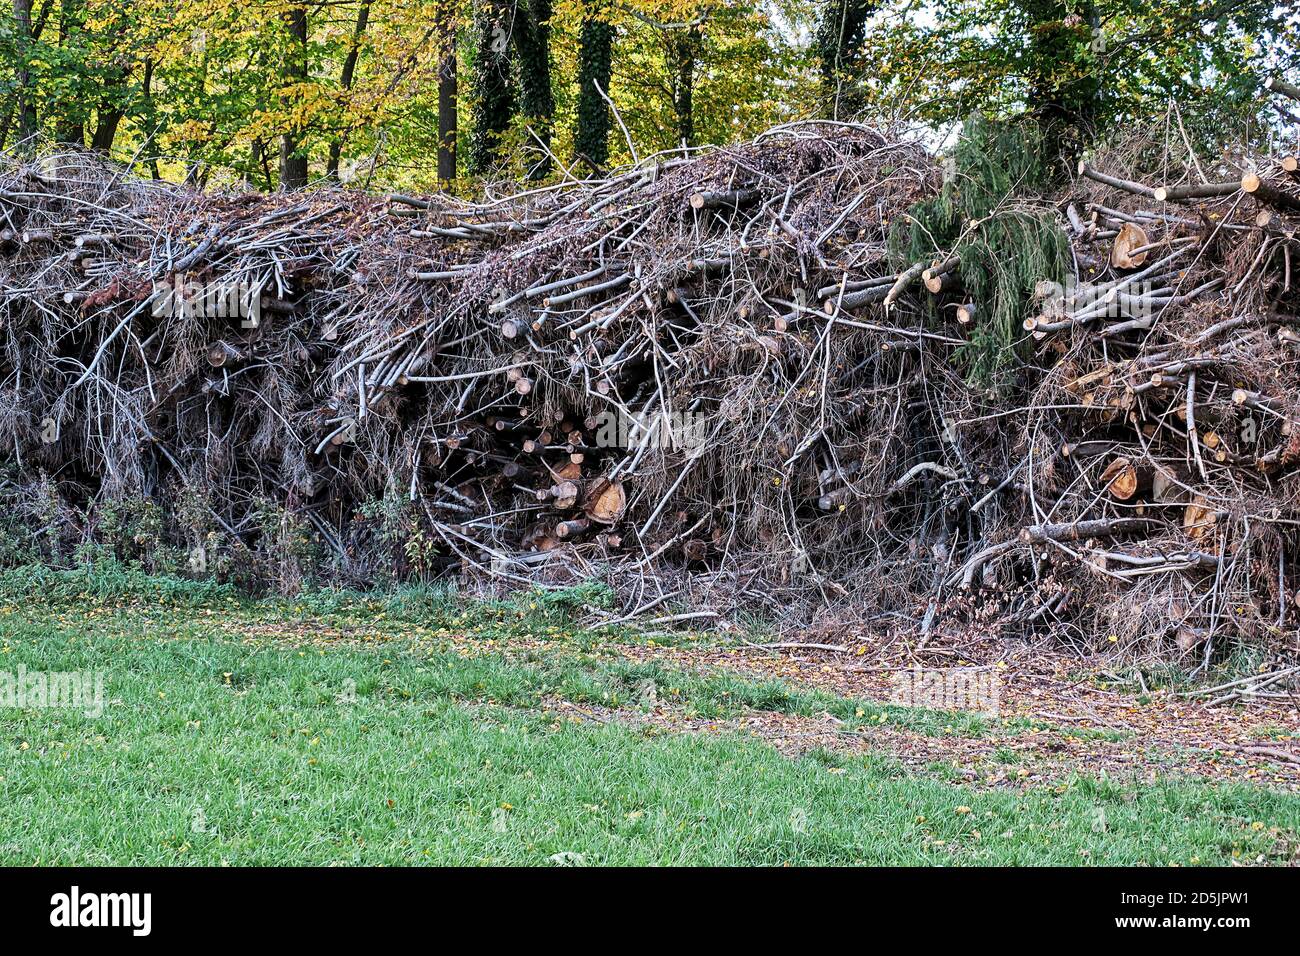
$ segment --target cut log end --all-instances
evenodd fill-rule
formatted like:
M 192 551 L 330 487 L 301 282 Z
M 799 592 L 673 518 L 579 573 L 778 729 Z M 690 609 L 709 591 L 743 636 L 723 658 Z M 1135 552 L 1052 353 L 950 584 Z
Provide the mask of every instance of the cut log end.
M 1121 269 L 1130 269 L 1140 267 L 1147 259 L 1149 252 L 1145 247 L 1150 246 L 1150 241 L 1145 231 L 1134 223 L 1125 223 L 1113 243 L 1111 257 L 1111 266 Z
M 218 368 L 234 364 L 243 358 L 243 352 L 236 347 L 224 341 L 217 341 L 210 345 L 207 352 L 207 362 L 211 367 Z
M 1139 489 L 1139 472 L 1130 459 L 1124 456 L 1118 456 L 1108 465 L 1101 475 L 1101 479 L 1112 498 L 1121 501 L 1130 501 L 1135 497 Z
M 622 515 L 627 503 L 625 490 L 620 482 L 600 479 L 591 488 L 585 507 L 586 514 L 592 520 L 606 525 L 615 523 Z
M 591 520 L 583 518 L 564 521 L 557 523 L 555 529 L 555 536 L 561 539 L 569 539 L 578 536 L 587 530 L 591 524 Z

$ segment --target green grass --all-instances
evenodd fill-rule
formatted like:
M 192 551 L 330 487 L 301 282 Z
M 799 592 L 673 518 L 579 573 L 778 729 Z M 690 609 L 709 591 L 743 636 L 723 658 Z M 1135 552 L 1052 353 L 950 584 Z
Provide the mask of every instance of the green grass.
M 1011 733 L 1015 729 L 956 723 L 951 715 L 889 707 L 866 714 L 859 702 L 731 675 L 700 675 L 617 658 L 604 637 L 564 627 L 554 608 L 467 605 L 444 593 L 377 598 L 316 596 L 305 601 L 248 603 L 229 594 L 133 579 L 117 592 L 100 582 L 52 578 L 36 589 L 0 579 L 0 670 L 105 670 L 108 708 L 96 719 L 72 710 L 0 710 L 0 864 L 554 864 L 836 864 L 1181 864 L 1290 859 L 1300 824 L 1300 800 L 1262 789 L 1178 782 L 1126 786 L 1083 778 L 1053 788 L 978 792 L 948 781 L 951 772 L 911 775 L 886 753 L 851 756 L 821 752 L 790 761 L 759 740 L 735 734 L 668 734 L 597 721 L 571 722 L 538 708 L 543 697 L 635 706 L 635 688 L 654 680 L 659 698 L 700 714 L 723 716 L 751 708 L 798 714 L 836 713 L 849 723 L 880 718 L 931 733 Z M 248 626 L 291 619 L 303 624 L 300 644 L 246 635 Z M 356 625 L 357 641 L 310 640 L 317 626 Z M 548 637 L 542 648 L 512 655 L 509 640 L 526 634 Z M 437 634 L 461 627 L 482 643 L 454 645 Z

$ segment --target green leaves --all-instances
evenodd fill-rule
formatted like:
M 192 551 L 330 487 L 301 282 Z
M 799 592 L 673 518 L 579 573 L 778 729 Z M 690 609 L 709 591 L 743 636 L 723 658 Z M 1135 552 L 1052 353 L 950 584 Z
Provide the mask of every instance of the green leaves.
M 1051 185 L 1057 159 L 1039 124 L 1031 119 L 991 121 L 977 115 L 967 121 L 954 150 L 950 172 L 938 197 L 913 206 L 907 219 L 893 227 L 889 244 L 897 268 L 953 254 L 959 256 L 962 284 L 973 300 L 981 303 L 981 315 L 959 355 L 970 379 L 999 386 L 1001 374 L 1014 364 L 1021 323 L 1039 280 L 1062 280 L 1070 246 L 1050 211 L 1031 201 Z

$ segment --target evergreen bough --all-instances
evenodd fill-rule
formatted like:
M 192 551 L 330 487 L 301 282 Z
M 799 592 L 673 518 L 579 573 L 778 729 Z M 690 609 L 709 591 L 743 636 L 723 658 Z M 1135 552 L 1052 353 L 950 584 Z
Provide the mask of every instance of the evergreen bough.
M 893 227 L 890 238 L 890 252 L 898 268 L 957 255 L 962 285 L 979 310 L 967 344 L 957 352 L 970 380 L 993 386 L 1001 385 L 1008 368 L 1016 363 L 1017 343 L 1025 339 L 1022 324 L 1040 280 L 1063 282 L 1071 249 L 1051 210 L 1044 208 L 1038 197 L 1052 184 L 1054 162 L 1038 124 L 1027 118 L 995 122 L 976 115 L 965 123 L 938 197 L 915 204 L 904 219 Z

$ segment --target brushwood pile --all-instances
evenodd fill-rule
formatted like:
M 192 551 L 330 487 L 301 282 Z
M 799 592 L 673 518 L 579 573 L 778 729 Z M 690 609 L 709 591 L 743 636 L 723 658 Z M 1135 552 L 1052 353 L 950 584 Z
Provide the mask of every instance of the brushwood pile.
M 1004 161 L 1003 133 L 976 123 L 947 163 L 907 137 L 865 125 L 811 121 L 779 127 L 736 147 L 658 155 L 607 175 L 521 190 L 497 187 L 478 197 L 378 195 L 325 187 L 290 194 L 206 191 L 136 177 L 89 153 L 55 151 L 0 166 L 0 562 L 68 565 L 104 557 L 286 593 L 316 583 L 363 587 L 452 576 L 488 587 L 556 586 L 604 580 L 629 611 L 707 622 L 752 612 L 803 622 L 831 612 L 863 629 L 907 635 L 920 646 L 968 630 L 1160 659 L 1208 660 L 1248 647 L 1289 660 L 1300 655 L 1300 178 L 1297 157 L 1232 152 L 1215 168 L 1121 144 L 1096 153 L 1049 187 Z

